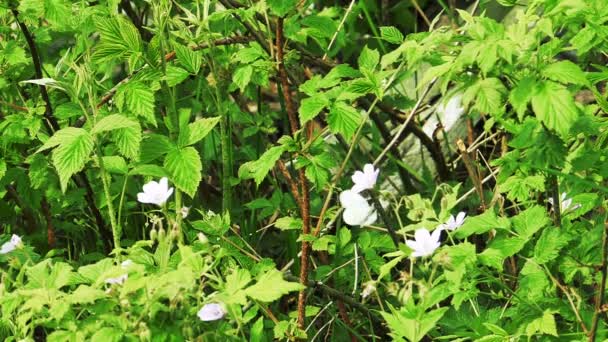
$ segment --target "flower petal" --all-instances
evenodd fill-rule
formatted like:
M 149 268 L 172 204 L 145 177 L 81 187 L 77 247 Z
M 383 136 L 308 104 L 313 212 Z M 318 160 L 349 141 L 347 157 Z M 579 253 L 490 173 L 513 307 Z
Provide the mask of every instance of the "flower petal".
M 361 208 L 370 207 L 366 200 L 362 196 L 355 192 L 351 190 L 346 190 L 341 192 L 339 196 L 340 202 L 343 207 L 346 208 L 352 207 Z

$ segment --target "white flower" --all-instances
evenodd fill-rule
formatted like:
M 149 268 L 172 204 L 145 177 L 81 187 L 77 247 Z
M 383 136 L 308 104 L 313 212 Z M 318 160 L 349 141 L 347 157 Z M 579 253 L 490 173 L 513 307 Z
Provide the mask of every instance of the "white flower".
M 113 284 L 122 285 L 128 278 L 128 274 L 123 274 L 123 275 L 113 278 L 107 278 L 105 281 L 105 283 L 109 284 Z
M 164 176 L 159 182 L 151 181 L 143 186 L 143 191 L 137 194 L 138 201 L 142 203 L 148 203 L 155 204 L 159 206 L 162 206 L 172 194 L 174 189 L 172 188 L 168 188 L 168 179 Z
M 21 239 L 18 235 L 14 234 L 11 237 L 10 241 L 7 242 L 2 245 L 0 249 L 0 254 L 6 254 L 11 252 L 16 249 L 16 248 L 22 244 L 22 240 Z
M 440 245 L 439 239 L 442 229 L 435 229 L 432 234 L 425 228 L 415 230 L 415 240 L 406 240 L 407 246 L 413 250 L 412 257 L 423 257 L 431 255 Z
M 581 204 L 578 203 L 573 205 L 572 202 L 572 198 L 567 198 L 567 193 L 563 192 L 560 197 L 560 203 L 561 201 L 560 208 L 561 212 L 564 213 L 568 211 L 572 211 L 577 209 L 581 207 Z M 553 198 L 549 198 L 548 201 L 551 205 L 554 205 L 553 200 Z
M 182 207 L 180 211 L 182 218 L 186 218 L 188 216 L 190 209 L 190 207 L 183 206 L 185 207 Z
M 354 193 L 359 193 L 364 190 L 373 188 L 377 180 L 380 169 L 374 169 L 374 165 L 369 163 L 364 166 L 363 171 L 355 171 L 351 178 L 354 184 L 350 191 L 356 192 Z
M 362 226 L 369 225 L 375 222 L 377 218 L 377 214 L 376 212 L 361 195 L 351 190 L 347 190 L 342 192 L 341 192 L 339 197 L 341 204 L 344 208 L 343 218 L 346 223 L 351 226 L 360 225 Z
M 133 265 L 134 264 L 132 260 L 131 259 L 127 259 L 125 260 L 121 263 L 121 267 L 124 269 L 125 269 Z
M 456 217 L 456 218 L 452 215 L 450 215 L 450 217 L 446 223 L 439 226 L 439 229 L 446 229 L 452 231 L 458 228 L 463 225 L 464 221 L 465 221 L 466 213 L 462 212 L 459 212 Z
M 210 303 L 205 305 L 198 311 L 197 315 L 201 321 L 211 321 L 218 320 L 224 317 L 227 312 L 221 304 L 217 303 Z

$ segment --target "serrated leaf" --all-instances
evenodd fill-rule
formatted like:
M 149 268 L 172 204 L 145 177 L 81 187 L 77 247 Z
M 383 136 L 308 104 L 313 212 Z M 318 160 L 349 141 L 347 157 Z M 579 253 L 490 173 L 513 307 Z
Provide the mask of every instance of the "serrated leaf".
M 165 79 L 169 87 L 172 87 L 184 81 L 189 76 L 189 72 L 179 67 L 171 65 L 166 66 L 166 72 Z
M 135 120 L 119 114 L 113 114 L 103 118 L 97 122 L 91 131 L 91 134 L 97 134 L 103 132 L 115 130 L 124 128 L 133 127 L 139 127 L 139 123 Z
M 201 118 L 189 124 L 188 127 L 189 136 L 187 140 L 187 145 L 191 145 L 196 143 L 206 137 L 220 121 L 220 117 Z
M 155 109 L 155 99 L 153 90 L 142 82 L 134 81 L 127 84 L 124 89 L 124 96 L 127 107 L 133 114 L 144 117 L 147 121 L 156 127 L 156 120 L 154 111 Z
M 558 337 L 555 319 L 553 313 L 549 310 L 545 310 L 542 316 L 530 322 L 526 327 L 526 333 L 528 337 L 534 336 L 539 334 L 546 334 Z
M 533 235 L 539 230 L 550 223 L 550 220 L 546 212 L 546 208 L 537 205 L 527 209 L 516 216 L 512 218 L 512 221 L 514 229 L 521 237 L 528 239 Z
M 285 281 L 281 272 L 275 269 L 274 269 L 267 272 L 260 277 L 255 285 L 249 287 L 244 291 L 249 297 L 262 302 L 271 302 L 277 300 L 287 293 L 301 290 L 305 288 L 301 284 L 292 282 Z
M 112 173 L 121 174 L 125 174 L 128 172 L 128 168 L 126 162 L 122 157 L 118 156 L 106 156 L 102 157 L 104 167 L 108 172 Z
M 457 238 L 464 238 L 474 234 L 481 234 L 486 232 L 492 229 L 508 229 L 510 225 L 510 221 L 505 218 L 501 218 L 497 217 L 493 211 L 489 210 L 484 213 L 480 215 L 467 218 L 462 226 L 456 230 L 456 234 L 455 234 Z
M 333 104 L 328 115 L 327 119 L 330 130 L 333 134 L 340 133 L 348 140 L 351 138 L 361 124 L 363 119 L 360 113 L 353 107 L 344 102 L 338 101 Z
M 91 338 L 90 342 L 118 342 L 122 340 L 123 334 L 119 329 L 111 327 L 103 327 L 96 331 Z
M 276 16 L 283 17 L 293 9 L 295 9 L 298 2 L 298 0 L 267 0 L 266 2 L 272 13 L 276 15 Z
M 381 33 L 381 38 L 391 43 L 396 44 L 401 44 L 403 41 L 404 37 L 403 35 L 396 27 L 392 26 L 383 26 L 379 28 Z
M 505 259 L 517 253 L 523 248 L 527 241 L 524 237 L 519 237 L 507 238 L 501 237 L 492 240 L 489 247 L 478 256 L 482 264 L 492 267 L 499 271 L 503 271 L 503 264 Z
M 264 153 L 258 160 L 245 163 L 239 169 L 238 174 L 240 179 L 249 179 L 253 178 L 257 186 L 259 186 L 263 180 L 279 159 L 281 155 L 287 148 L 283 145 L 272 147 L 264 152 Z
M 574 102 L 573 96 L 563 85 L 550 81 L 546 81 L 537 84 L 532 100 L 532 107 L 537 118 L 545 124 L 550 129 L 557 131 L 562 137 L 567 136 L 570 128 L 579 116 L 577 107 Z
M 488 78 L 479 81 L 465 91 L 463 98 L 463 103 L 468 104 L 472 98 L 474 100 L 474 104 L 473 108 L 477 109 L 481 113 L 499 114 L 504 112 L 504 107 L 503 96 L 506 92 L 506 88 L 498 78 Z
M 359 70 L 375 71 L 374 70 L 378 64 L 380 59 L 380 55 L 378 51 L 374 49 L 369 49 L 366 45 L 361 52 L 358 59 Z
M 550 64 L 541 71 L 541 73 L 543 76 L 555 81 L 568 84 L 589 85 L 589 82 L 586 77 L 584 73 L 578 65 L 572 62 L 567 60 L 563 60 L 555 63 Z
M 534 260 L 540 264 L 543 264 L 553 260 L 559 256 L 562 248 L 566 246 L 571 239 L 571 237 L 562 230 L 554 227 L 549 227 L 544 229 L 534 248 Z
M 116 144 L 121 154 L 128 158 L 132 160 L 136 160 L 140 153 L 140 147 L 142 139 L 142 132 L 139 123 L 134 126 L 125 128 L 117 130 L 113 133 L 113 140 Z
M 239 88 L 241 92 L 243 92 L 247 85 L 250 83 L 252 74 L 253 74 L 253 67 L 250 65 L 246 65 L 240 67 L 236 69 L 233 75 L 233 81 Z
M 329 101 L 324 93 L 319 93 L 319 94 L 303 99 L 301 102 L 299 110 L 299 116 L 301 125 L 315 118 L 323 109 L 329 105 Z
M 93 303 L 98 299 L 103 298 L 107 296 L 105 292 L 101 290 L 84 285 L 80 285 L 76 290 L 69 295 L 69 302 L 73 304 L 80 304 Z
M 202 169 L 202 164 L 198 152 L 192 147 L 186 147 L 182 148 L 176 148 L 169 151 L 166 156 L 164 162 L 164 167 L 170 175 L 170 178 L 177 188 L 183 191 L 191 197 L 195 194 L 202 177 L 201 173 Z
M 139 159 L 143 163 L 147 163 L 156 159 L 172 150 L 176 146 L 166 136 L 158 134 L 147 134 L 144 138 L 141 145 L 141 149 Z
M 59 175 L 62 191 L 65 192 L 69 180 L 72 175 L 82 170 L 89 157 L 94 145 L 91 135 L 85 130 L 81 128 L 69 127 L 58 131 L 36 152 L 39 152 L 50 148 L 57 147 L 53 152 L 52 161 Z
M 545 177 L 541 175 L 523 176 L 525 175 L 516 174 L 506 179 L 498 188 L 501 193 L 507 193 L 507 197 L 509 200 L 522 202 L 527 200 L 534 191 L 543 191 L 545 187 Z
M 181 45 L 176 45 L 175 48 L 176 56 L 178 61 L 186 70 L 192 74 L 198 74 L 201 65 L 202 59 L 202 54 L 198 51 L 194 51 L 188 47 Z
M 520 121 L 522 121 L 528 104 L 531 100 L 536 81 L 533 77 L 525 77 L 521 79 L 511 91 L 509 95 L 509 100 L 516 112 Z

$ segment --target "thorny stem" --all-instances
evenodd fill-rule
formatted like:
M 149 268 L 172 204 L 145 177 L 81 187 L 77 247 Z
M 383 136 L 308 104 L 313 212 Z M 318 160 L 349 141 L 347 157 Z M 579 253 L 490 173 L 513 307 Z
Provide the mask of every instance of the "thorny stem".
M 602 307 L 604 300 L 604 296 L 606 284 L 608 273 L 608 221 L 604 223 L 605 225 L 602 242 L 602 257 L 601 274 L 602 272 L 601 282 L 599 285 L 598 293 L 595 300 L 595 309 L 592 321 L 592 325 L 588 337 L 589 335 L 588 341 L 593 342 L 595 341 Z
M 282 92 L 289 121 L 292 135 L 296 134 L 298 130 L 298 123 L 296 113 L 289 86 L 288 77 L 285 66 L 284 61 L 283 47 L 284 43 L 283 38 L 283 18 L 279 18 L 277 23 L 276 32 L 276 42 L 278 69 Z M 303 222 L 302 234 L 310 234 L 310 209 L 308 184 L 306 178 L 303 167 L 298 172 L 298 179 L 300 187 L 300 191 L 299 195 L 300 199 L 299 205 Z M 300 284 L 305 285 L 308 283 L 308 261 L 310 246 L 308 242 L 303 241 L 301 248 Z M 305 316 L 306 298 L 305 291 L 301 290 L 298 295 L 298 325 L 300 329 L 305 329 Z

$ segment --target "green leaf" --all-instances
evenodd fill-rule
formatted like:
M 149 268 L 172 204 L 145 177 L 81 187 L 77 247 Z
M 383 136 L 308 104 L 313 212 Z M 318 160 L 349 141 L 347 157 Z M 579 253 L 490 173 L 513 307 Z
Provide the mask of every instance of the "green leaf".
M 512 218 L 514 229 L 520 236 L 526 239 L 530 238 L 533 235 L 539 230 L 550 223 L 550 220 L 546 212 L 546 208 L 536 205 L 529 208 Z
M 263 180 L 279 159 L 282 153 L 286 151 L 286 146 L 281 145 L 279 146 L 275 146 L 265 151 L 263 155 L 258 160 L 245 163 L 239 169 L 238 174 L 240 179 L 253 179 L 258 187 Z
M 176 45 L 175 48 L 176 56 L 178 61 L 186 70 L 192 74 L 198 74 L 201 65 L 202 59 L 202 54 L 198 51 L 194 51 L 188 47 L 181 45 Z
M 217 116 L 219 117 L 202 118 L 195 121 L 189 124 L 187 130 L 189 134 L 186 145 L 190 145 L 194 144 L 198 142 L 208 135 L 219 122 L 221 117 Z
M 549 227 L 544 229 L 534 248 L 534 260 L 540 264 L 543 264 L 553 260 L 559 256 L 562 248 L 565 247 L 572 238 L 562 229 L 558 229 L 554 227 Z
M 179 84 L 185 80 L 189 76 L 189 72 L 179 67 L 172 65 L 168 65 L 166 68 L 166 72 L 165 79 L 169 87 L 172 87 Z
M 504 112 L 504 107 L 503 96 L 506 92 L 506 89 L 500 80 L 496 78 L 487 78 L 477 82 L 466 90 L 463 96 L 463 101 L 465 105 L 469 103 L 472 98 L 476 101 L 473 107 L 481 113 L 500 114 Z
M 374 70 L 378 64 L 380 59 L 380 55 L 378 51 L 374 49 L 370 49 L 366 46 L 365 46 L 359 56 L 358 60 L 359 70 L 375 71 Z
M 116 328 L 110 327 L 103 327 L 95 332 L 95 333 L 91 338 L 90 342 L 118 342 L 122 340 L 123 334 L 121 331 Z
M 267 0 L 266 2 L 268 6 L 273 14 L 279 17 L 283 17 L 287 14 L 293 9 L 295 9 L 298 2 L 298 0 Z
M 127 108 L 135 115 L 144 117 L 148 122 L 155 126 L 156 126 L 155 110 L 155 99 L 153 90 L 142 82 L 136 81 L 128 82 L 124 89 L 124 101 L 126 101 Z
M 567 84 L 585 85 L 589 85 L 589 82 L 586 77 L 584 73 L 578 65 L 572 62 L 567 60 L 563 60 L 555 63 L 550 64 L 545 68 L 541 72 L 542 75 L 552 80 Z
M 527 201 L 530 197 L 531 193 L 535 191 L 544 191 L 545 185 L 545 177 L 541 175 L 526 176 L 517 174 L 506 179 L 498 188 L 501 193 L 507 193 L 507 198 L 512 201 L 516 200 L 522 202 Z
M 527 108 L 527 106 L 531 99 L 536 82 L 535 78 L 529 77 L 525 77 L 516 84 L 516 85 L 511 91 L 509 95 L 509 100 L 516 112 L 520 121 L 522 121 Z
M 53 152 L 52 161 L 59 175 L 62 191 L 65 192 L 68 182 L 72 175 L 82 170 L 86 162 L 88 161 L 94 145 L 91 135 L 85 130 L 81 128 L 70 127 L 57 131 L 37 152 L 58 146 Z
M 246 86 L 250 83 L 252 74 L 253 74 L 253 67 L 250 65 L 246 65 L 240 67 L 236 69 L 232 76 L 234 84 L 236 84 L 239 88 L 241 92 L 243 92 Z
M 93 57 L 102 61 L 116 59 L 125 59 L 133 56 L 137 57 L 142 50 L 142 43 L 141 38 L 137 29 L 130 21 L 120 16 L 116 16 L 111 18 L 95 17 L 94 23 L 101 35 L 101 42 L 96 47 Z
M 508 238 L 502 237 L 493 239 L 489 247 L 480 254 L 479 255 L 479 259 L 481 263 L 494 268 L 499 271 L 503 271 L 503 266 L 504 260 L 518 252 L 523 248 L 527 241 L 525 238 L 519 237 Z
M 103 132 L 115 130 L 124 128 L 135 127 L 139 128 L 139 123 L 135 120 L 119 114 L 113 114 L 105 117 L 98 121 L 95 125 L 91 131 L 91 134 L 97 134 Z
M 532 107 L 538 119 L 544 123 L 548 128 L 557 131 L 562 137 L 566 137 L 571 127 L 578 117 L 578 109 L 574 102 L 573 95 L 563 86 L 557 83 L 550 81 L 546 81 L 537 84 L 536 89 L 532 98 Z
M 157 165 L 143 164 L 145 165 L 139 165 L 135 167 L 129 171 L 129 175 L 136 175 L 151 176 L 157 178 L 168 177 L 169 175 L 165 169 Z
M 104 166 L 104 167 L 107 171 L 111 173 L 122 174 L 127 174 L 128 170 L 128 168 L 126 162 L 122 157 L 118 156 L 105 156 L 103 157 L 102 158 Z
M 166 136 L 158 134 L 149 134 L 144 137 L 141 146 L 141 150 L 140 154 L 139 159 L 142 163 L 147 163 L 151 161 L 155 160 L 161 156 L 167 154 L 171 150 L 175 148 L 175 146 Z
M 301 284 L 292 282 L 285 281 L 281 272 L 275 269 L 273 269 L 260 276 L 256 284 L 249 287 L 245 290 L 246 294 L 253 299 L 263 302 L 271 302 L 277 300 L 287 293 L 302 290 L 305 288 Z
M 112 139 L 116 144 L 121 154 L 130 159 L 135 160 L 137 159 L 140 153 L 140 146 L 142 139 L 142 130 L 138 122 L 135 126 L 129 127 L 117 130 L 113 134 Z
M 290 230 L 301 229 L 303 226 L 303 222 L 300 218 L 284 217 L 280 217 L 282 218 L 277 219 L 274 224 L 276 228 L 277 228 L 281 230 Z
M 467 218 L 462 226 L 456 230 L 456 237 L 462 239 L 474 234 L 481 234 L 486 232 L 492 229 L 508 229 L 510 226 L 510 222 L 508 219 L 496 216 L 494 212 L 489 210 L 484 213 L 480 215 L 472 217 Z
M 545 310 L 542 316 L 532 321 L 527 325 L 525 330 L 528 337 L 534 336 L 539 334 L 546 334 L 551 335 L 556 337 L 558 336 L 555 319 L 552 310 Z
M 340 133 L 348 140 L 351 138 L 361 124 L 363 119 L 360 113 L 353 107 L 341 101 L 338 101 L 333 104 L 328 115 L 327 119 L 330 130 L 333 134 Z
M 403 35 L 398 29 L 393 26 L 383 26 L 379 28 L 381 33 L 381 38 L 391 43 L 396 44 L 401 44 L 403 41 L 404 37 Z
M 202 166 L 199 154 L 193 147 L 187 147 L 183 148 L 177 148 L 173 149 L 165 156 L 164 167 L 168 172 L 172 181 L 178 189 L 183 191 L 191 197 L 194 197 L 194 195 L 202 178 L 201 172 L 202 170 Z
M 93 303 L 98 299 L 106 297 L 108 295 L 104 291 L 88 286 L 84 285 L 80 285 L 75 291 L 70 294 L 68 299 L 71 304 L 80 304 Z
M 303 99 L 301 102 L 299 110 L 299 116 L 301 125 L 303 125 L 307 122 L 315 118 L 323 109 L 329 105 L 329 101 L 326 95 L 322 93 Z

